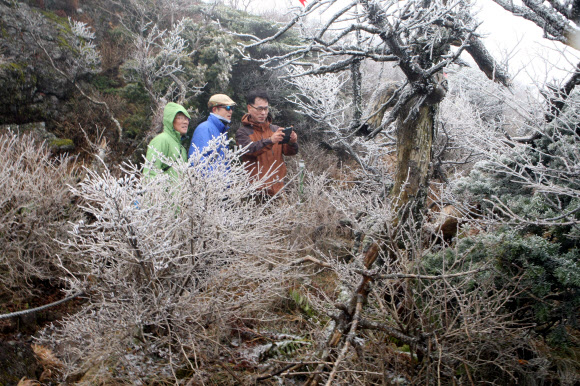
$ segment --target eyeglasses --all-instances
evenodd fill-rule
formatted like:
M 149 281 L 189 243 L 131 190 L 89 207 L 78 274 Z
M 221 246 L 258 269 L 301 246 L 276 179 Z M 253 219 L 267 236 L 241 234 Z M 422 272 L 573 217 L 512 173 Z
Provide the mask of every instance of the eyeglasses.
M 225 106 L 221 105 L 216 107 L 221 108 L 227 109 L 225 110 L 227 111 L 233 111 L 235 106 Z
M 189 121 L 191 119 L 187 117 L 188 116 L 182 115 L 176 115 L 175 119 L 178 120 L 185 120 Z
M 251 108 L 252 107 L 260 112 L 267 112 L 269 110 L 269 106 L 260 106 L 256 107 L 256 106 L 250 104 Z

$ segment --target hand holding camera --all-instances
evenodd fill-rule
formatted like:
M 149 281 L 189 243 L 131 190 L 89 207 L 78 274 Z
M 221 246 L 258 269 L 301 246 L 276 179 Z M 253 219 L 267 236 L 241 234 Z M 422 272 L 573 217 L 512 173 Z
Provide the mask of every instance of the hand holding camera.
M 283 129 L 284 136 L 280 143 L 281 144 L 285 144 L 290 142 L 292 131 L 293 133 L 293 127 L 288 127 Z
M 292 141 L 292 137 L 295 137 L 295 140 L 292 142 L 296 142 L 296 134 L 293 131 L 293 127 L 289 127 L 285 128 L 278 128 L 278 129 L 270 138 L 273 143 L 285 144 L 290 142 Z

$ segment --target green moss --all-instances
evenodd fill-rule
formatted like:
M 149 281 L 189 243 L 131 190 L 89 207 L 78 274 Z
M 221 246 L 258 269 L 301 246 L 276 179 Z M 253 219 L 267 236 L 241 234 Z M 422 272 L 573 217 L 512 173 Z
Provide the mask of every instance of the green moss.
M 68 41 L 64 36 L 60 35 L 57 38 L 58 43 L 59 47 L 64 48 L 71 50 L 73 49 L 69 42 Z
M 27 64 L 24 62 L 11 62 L 4 64 L 0 65 L 0 69 L 7 70 L 11 72 L 18 78 L 19 82 L 20 83 L 24 83 L 26 79 L 25 72 L 26 67 L 27 69 Z
M 67 17 L 62 17 L 53 12 L 46 10 L 40 10 L 44 17 L 52 21 L 65 30 L 71 32 L 69 23 Z
M 53 22 L 58 29 L 58 34 L 57 41 L 59 46 L 67 49 L 72 50 L 72 48 L 65 36 L 61 34 L 71 34 L 72 32 L 69 22 L 67 17 L 62 17 L 55 13 L 50 11 L 45 10 L 41 10 L 42 15 L 47 19 Z
M 25 67 L 26 69 L 27 64 L 24 62 L 10 62 L 12 63 L 5 64 L 0 67 L 6 67 L 14 69 L 18 71 L 23 71 Z
M 408 344 L 404 344 L 403 346 L 397 348 L 401 351 L 404 352 L 409 353 L 411 352 L 410 347 Z
M 73 140 L 69 139 L 62 139 L 58 138 L 50 141 L 49 144 L 51 147 L 55 147 L 61 149 L 67 149 L 74 148 L 74 144 Z

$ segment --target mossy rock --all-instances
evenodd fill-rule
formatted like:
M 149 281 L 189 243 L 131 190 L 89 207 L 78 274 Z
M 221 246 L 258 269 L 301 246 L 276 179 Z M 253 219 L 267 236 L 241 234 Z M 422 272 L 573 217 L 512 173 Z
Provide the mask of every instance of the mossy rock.
M 49 142 L 49 146 L 53 152 L 69 152 L 74 150 L 75 146 L 73 140 L 69 139 L 63 139 L 57 138 L 50 141 Z

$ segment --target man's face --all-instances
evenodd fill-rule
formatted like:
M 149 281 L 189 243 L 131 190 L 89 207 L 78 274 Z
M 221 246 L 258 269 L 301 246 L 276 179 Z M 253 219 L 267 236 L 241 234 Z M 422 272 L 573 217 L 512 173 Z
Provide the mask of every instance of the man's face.
M 265 122 L 268 115 L 269 105 L 267 100 L 257 97 L 253 104 L 247 104 L 248 112 L 254 122 L 261 123 Z
M 212 109 L 214 114 L 218 115 L 228 120 L 229 121 L 231 121 L 232 113 L 233 115 L 234 106 L 217 106 Z
M 176 114 L 176 115 L 173 122 L 173 126 L 176 131 L 182 135 L 184 135 L 187 133 L 189 122 L 189 118 L 184 114 L 180 112 Z

